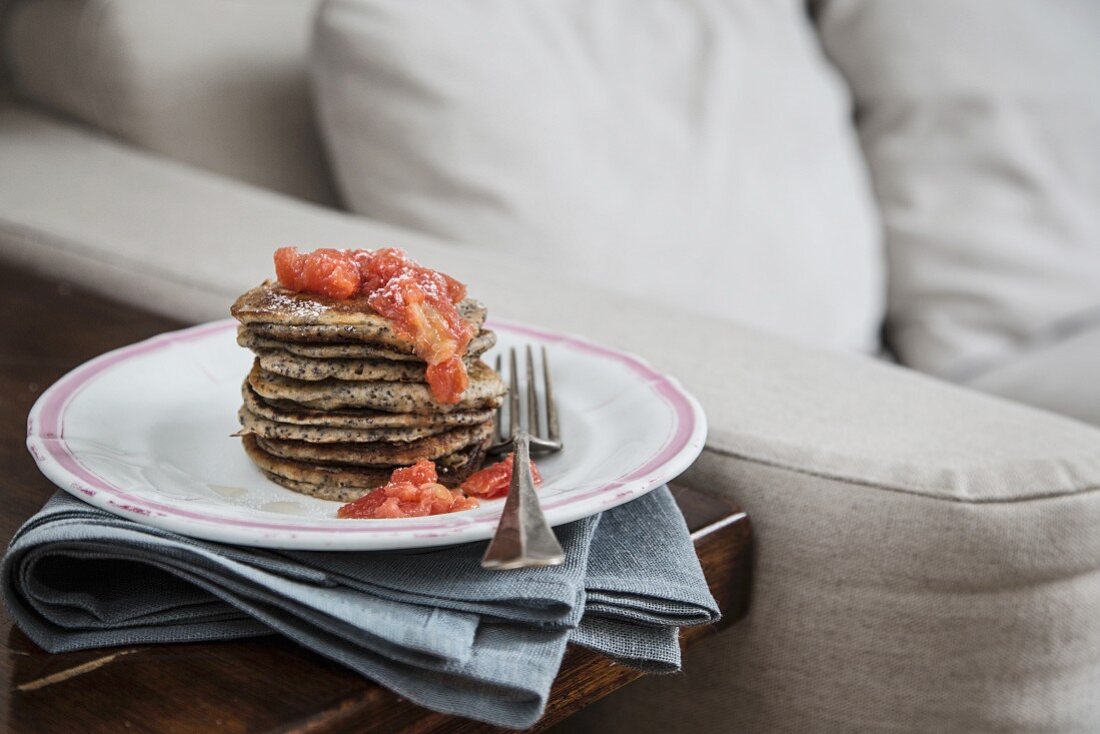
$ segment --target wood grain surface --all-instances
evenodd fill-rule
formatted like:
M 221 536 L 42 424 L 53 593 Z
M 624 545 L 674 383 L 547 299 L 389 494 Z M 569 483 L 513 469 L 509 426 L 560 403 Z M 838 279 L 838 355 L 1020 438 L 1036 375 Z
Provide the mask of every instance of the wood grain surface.
M 426 711 L 373 683 L 279 637 L 237 642 L 132 647 L 52 655 L 42 652 L 14 626 L 5 611 L 0 613 L 0 730 L 28 734 L 83 732 L 254 732 L 308 733 L 354 731 L 407 732 L 482 732 L 495 730 L 480 723 Z M 39 473 L 24 446 L 26 413 L 42 390 L 74 366 L 102 352 L 184 324 L 81 292 L 78 288 L 0 265 L 0 489 L 0 541 L 5 545 L 22 522 L 40 508 L 55 488 Z M 723 626 L 736 622 L 746 611 L 751 570 L 751 529 L 748 517 L 735 507 L 693 490 L 673 487 L 692 533 L 709 584 L 724 612 Z M 543 730 L 641 675 L 589 650 L 571 646 L 565 657 L 546 714 L 534 730 Z M 704 626 L 683 631 L 683 645 L 702 644 L 718 630 Z

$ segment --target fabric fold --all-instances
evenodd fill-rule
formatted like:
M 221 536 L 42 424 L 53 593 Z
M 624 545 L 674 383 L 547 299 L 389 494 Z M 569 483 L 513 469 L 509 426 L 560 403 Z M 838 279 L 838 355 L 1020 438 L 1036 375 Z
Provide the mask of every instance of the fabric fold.
M 556 529 L 567 557 L 560 567 L 489 573 L 478 566 L 484 543 L 417 552 L 363 553 L 276 551 L 224 545 L 188 538 L 106 513 L 60 492 L 18 531 L 0 565 L 3 598 L 19 627 L 44 650 L 60 652 L 119 645 L 220 640 L 279 633 L 428 708 L 513 728 L 527 728 L 541 716 L 568 642 L 573 641 L 645 671 L 668 672 L 679 669 L 678 627 L 714 622 L 720 613 L 709 593 L 684 522 L 666 487 L 630 503 Z

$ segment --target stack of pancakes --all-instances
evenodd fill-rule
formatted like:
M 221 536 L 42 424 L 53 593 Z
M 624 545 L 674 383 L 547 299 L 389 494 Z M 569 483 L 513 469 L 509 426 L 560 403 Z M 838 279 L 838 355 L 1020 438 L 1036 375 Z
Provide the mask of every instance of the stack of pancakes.
M 435 461 L 442 484 L 455 487 L 481 466 L 491 437 L 493 414 L 507 390 L 497 374 L 478 358 L 495 343 L 495 334 L 482 328 L 487 310 L 479 303 L 468 298 L 457 305 L 460 315 L 477 328 L 464 359 L 469 375 L 469 386 L 458 403 L 445 406 L 434 399 L 425 380 L 426 363 L 415 356 L 412 342 L 398 333 L 389 320 L 371 310 L 362 298 L 341 301 L 293 292 L 270 281 L 240 296 L 230 311 L 240 322 L 237 341 L 257 356 L 243 386 L 243 404 L 239 412 L 244 446 L 251 459 L 274 481 L 290 489 L 326 499 L 348 502 L 385 483 L 394 469 L 428 459 Z

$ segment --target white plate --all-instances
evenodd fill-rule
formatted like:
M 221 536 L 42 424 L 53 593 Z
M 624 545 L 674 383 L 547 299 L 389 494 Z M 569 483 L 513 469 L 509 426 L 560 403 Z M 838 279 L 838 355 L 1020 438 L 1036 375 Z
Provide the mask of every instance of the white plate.
M 273 484 L 250 461 L 235 437 L 241 385 L 253 355 L 235 343 L 235 321 L 225 320 L 166 334 L 100 356 L 67 374 L 40 397 L 28 417 L 28 447 L 44 474 L 64 490 L 114 514 L 193 537 L 234 544 L 317 550 L 375 550 L 438 546 L 489 538 L 494 530 L 503 500 L 484 501 L 478 509 L 445 515 L 395 520 L 339 520 L 334 516 L 339 504 L 302 495 Z M 545 480 L 539 496 L 551 525 L 570 522 L 631 500 L 676 477 L 699 455 L 705 441 L 706 421 L 698 402 L 676 383 L 637 357 L 570 336 L 550 333 L 522 324 L 491 322 L 498 336 L 497 350 L 526 343 L 547 346 L 566 449 L 537 462 Z

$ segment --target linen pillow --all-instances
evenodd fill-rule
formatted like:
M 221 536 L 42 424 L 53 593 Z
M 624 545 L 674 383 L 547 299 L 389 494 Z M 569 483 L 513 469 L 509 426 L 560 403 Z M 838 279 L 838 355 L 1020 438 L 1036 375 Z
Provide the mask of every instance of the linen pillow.
M 11 0 L 0 28 L 0 44 L 16 93 L 37 105 L 65 115 L 142 148 L 260 186 L 321 203 L 333 203 L 334 197 L 311 107 L 306 68 L 309 41 L 316 0 Z
M 796 0 L 681 0 L 521 3 L 504 0 L 333 0 L 322 5 L 314 38 L 312 74 L 322 132 L 344 201 L 357 213 L 460 241 L 483 243 L 555 271 L 566 271 L 620 292 L 645 295 L 657 309 L 672 302 L 703 313 L 733 318 L 833 348 L 876 350 L 883 307 L 884 277 L 877 216 L 849 116 L 847 94 L 822 56 L 803 8 Z
M 856 99 L 860 133 L 885 224 L 890 277 L 887 336 L 904 363 L 962 381 L 1002 364 L 1050 337 L 1100 324 L 1100 60 L 1100 4 L 1090 0 L 920 0 L 826 0 L 818 6 L 818 23 L 826 50 L 847 77 Z

